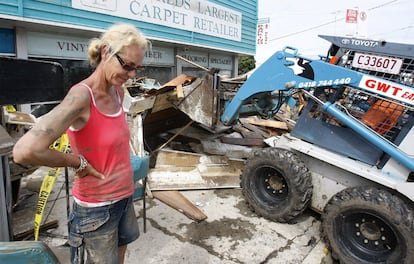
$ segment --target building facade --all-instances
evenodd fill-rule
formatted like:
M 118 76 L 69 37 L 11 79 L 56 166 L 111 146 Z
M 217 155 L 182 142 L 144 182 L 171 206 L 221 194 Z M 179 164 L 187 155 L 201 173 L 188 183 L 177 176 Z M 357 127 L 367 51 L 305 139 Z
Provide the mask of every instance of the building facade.
M 0 55 L 26 59 L 38 59 L 58 62 L 64 67 L 65 81 L 65 89 L 87 76 L 92 70 L 87 60 L 87 48 L 90 38 L 97 37 L 113 23 L 124 22 L 133 24 L 145 34 L 151 43 L 144 60 L 145 71 L 140 74 L 144 77 L 153 79 L 162 84 L 183 73 L 198 76 L 204 73 L 203 68 L 216 68 L 220 70 L 220 75 L 232 77 L 237 75 L 238 56 L 243 55 L 254 55 L 256 50 L 256 27 L 258 12 L 258 0 L 110 0 L 0 0 Z

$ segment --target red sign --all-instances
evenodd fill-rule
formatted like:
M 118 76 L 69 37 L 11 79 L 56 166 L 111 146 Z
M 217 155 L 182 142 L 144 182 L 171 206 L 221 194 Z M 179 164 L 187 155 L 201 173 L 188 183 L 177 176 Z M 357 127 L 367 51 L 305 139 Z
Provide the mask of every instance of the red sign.
M 346 23 L 357 23 L 358 21 L 358 10 L 354 9 L 347 9 L 346 14 Z

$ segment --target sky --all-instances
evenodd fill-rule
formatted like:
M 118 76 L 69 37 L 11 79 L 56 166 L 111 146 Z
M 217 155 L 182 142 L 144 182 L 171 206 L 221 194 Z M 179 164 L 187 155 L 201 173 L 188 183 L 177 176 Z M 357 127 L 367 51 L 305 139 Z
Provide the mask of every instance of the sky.
M 351 35 L 357 38 L 403 43 L 414 44 L 414 0 L 276 0 L 258 0 L 259 19 L 269 19 L 268 38 L 267 44 L 257 45 L 255 60 L 258 66 L 277 51 L 287 46 L 296 48 L 300 54 L 309 58 L 316 58 L 320 55 L 325 55 L 331 43 L 317 36 L 326 35 L 342 36 Z M 347 9 L 357 10 L 359 14 L 365 14 L 364 20 L 359 19 L 357 24 L 345 23 Z

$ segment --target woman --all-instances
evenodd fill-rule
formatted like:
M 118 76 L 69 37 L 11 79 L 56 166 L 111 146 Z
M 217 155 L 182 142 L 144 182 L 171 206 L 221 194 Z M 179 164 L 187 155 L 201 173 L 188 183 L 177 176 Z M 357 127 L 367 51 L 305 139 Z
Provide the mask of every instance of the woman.
M 55 167 L 73 167 L 75 172 L 75 177 L 72 193 L 74 201 L 69 221 L 69 243 L 71 247 L 71 263 L 123 263 L 127 244 L 137 239 L 139 235 L 138 226 L 133 206 L 132 198 L 134 190 L 133 175 L 130 160 L 129 140 L 130 134 L 122 107 L 123 93 L 121 86 L 127 80 L 136 76 L 137 71 L 141 69 L 147 44 L 146 37 L 130 24 L 116 24 L 111 27 L 99 38 L 92 39 L 88 48 L 88 53 L 90 64 L 97 67 L 89 77 L 72 87 L 61 103 L 45 116 L 14 145 L 13 154 L 15 163 Z M 60 153 L 48 147 L 65 132 L 67 132 L 73 154 Z

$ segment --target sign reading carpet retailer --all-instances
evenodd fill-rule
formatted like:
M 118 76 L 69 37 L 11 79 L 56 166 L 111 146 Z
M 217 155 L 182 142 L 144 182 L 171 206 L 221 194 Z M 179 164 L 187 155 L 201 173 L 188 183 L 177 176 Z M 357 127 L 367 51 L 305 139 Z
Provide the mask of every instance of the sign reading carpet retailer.
M 75 8 L 85 10 L 142 21 L 190 31 L 213 36 L 237 41 L 241 41 L 241 34 L 242 14 L 231 9 L 203 0 L 176 0 L 172 1 L 136 0 L 114 0 L 110 1 L 104 0 L 72 0 L 72 7 Z

